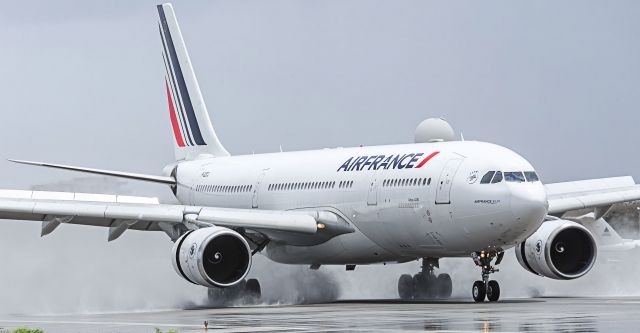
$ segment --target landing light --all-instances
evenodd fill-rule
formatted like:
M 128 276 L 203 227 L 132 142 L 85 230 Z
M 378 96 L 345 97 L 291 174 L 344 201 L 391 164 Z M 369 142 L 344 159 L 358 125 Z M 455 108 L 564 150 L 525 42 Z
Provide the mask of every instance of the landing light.
M 317 226 L 318 229 L 323 229 L 327 226 L 326 225 L 322 223 L 318 223 Z

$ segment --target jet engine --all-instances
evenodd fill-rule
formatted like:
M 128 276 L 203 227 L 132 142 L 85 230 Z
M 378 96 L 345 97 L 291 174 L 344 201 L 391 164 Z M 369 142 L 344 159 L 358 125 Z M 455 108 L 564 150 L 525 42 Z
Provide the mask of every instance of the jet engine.
M 522 243 L 515 247 L 516 257 L 522 267 L 535 274 L 554 279 L 565 280 L 574 279 L 582 276 L 590 270 L 595 262 L 597 254 L 597 247 L 593 235 L 583 226 L 575 222 L 563 220 L 551 220 L 543 223 L 539 229 Z
M 252 256 L 250 248 L 247 242 L 239 233 L 227 228 L 213 226 L 187 232 L 175 242 L 172 252 L 172 261 L 174 269 L 185 279 L 195 284 L 210 287 L 228 287 L 236 284 L 243 280 L 250 269 Z

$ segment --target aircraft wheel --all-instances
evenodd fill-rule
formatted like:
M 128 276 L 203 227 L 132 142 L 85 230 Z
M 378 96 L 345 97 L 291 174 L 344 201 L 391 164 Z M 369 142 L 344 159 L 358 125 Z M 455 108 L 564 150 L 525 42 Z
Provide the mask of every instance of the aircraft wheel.
M 494 280 L 490 280 L 488 283 L 488 287 L 486 292 L 487 294 L 487 299 L 491 302 L 499 301 L 498 300 L 500 296 L 500 288 L 498 282 Z
M 414 276 L 413 279 L 415 287 L 415 294 L 414 298 L 419 299 L 431 299 L 435 297 L 437 293 L 437 288 L 436 279 L 433 275 L 420 273 Z
M 486 290 L 485 285 L 482 281 L 475 281 L 472 288 L 472 295 L 475 302 L 484 302 L 486 294 Z
M 255 300 L 259 300 L 261 297 L 261 287 L 258 280 L 256 279 L 248 279 L 246 282 L 245 287 L 244 285 L 245 296 Z
M 444 274 L 439 274 L 436 280 L 436 286 L 438 287 L 437 292 L 437 297 L 443 299 L 449 299 L 452 293 L 452 282 L 451 278 L 449 274 L 443 273 Z
M 246 281 L 243 280 L 236 285 L 230 287 L 224 288 L 208 288 L 208 301 L 209 305 L 214 306 L 219 306 L 227 304 L 240 297 L 245 289 Z
M 400 276 L 398 283 L 398 292 L 401 299 L 406 300 L 413 298 L 415 291 L 414 285 L 414 281 L 411 275 L 407 274 L 404 274 Z

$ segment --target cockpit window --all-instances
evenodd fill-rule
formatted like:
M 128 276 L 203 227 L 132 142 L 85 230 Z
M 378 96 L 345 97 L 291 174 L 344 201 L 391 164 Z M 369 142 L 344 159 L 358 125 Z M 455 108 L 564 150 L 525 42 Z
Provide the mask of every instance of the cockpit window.
M 504 177 L 505 181 L 510 182 L 525 182 L 525 178 L 522 172 L 504 172 Z
M 526 172 L 525 170 L 524 174 L 528 182 L 534 182 L 539 181 L 539 178 L 536 172 L 530 171 Z
M 501 171 L 497 171 L 491 182 L 492 184 L 494 183 L 498 183 L 502 181 L 503 179 L 503 175 Z
M 490 183 L 493 176 L 495 172 L 493 171 L 489 171 L 483 176 L 480 183 L 483 184 L 488 184 Z

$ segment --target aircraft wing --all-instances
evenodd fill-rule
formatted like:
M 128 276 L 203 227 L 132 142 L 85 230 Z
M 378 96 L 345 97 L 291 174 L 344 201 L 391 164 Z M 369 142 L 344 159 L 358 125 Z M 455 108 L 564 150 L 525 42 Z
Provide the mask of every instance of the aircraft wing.
M 164 204 L 160 204 L 156 198 L 64 192 L 8 190 L 0 190 L 0 219 L 42 221 L 42 236 L 47 235 L 64 223 L 105 227 L 109 228 L 108 241 L 114 240 L 127 230 L 165 231 L 173 241 L 187 230 L 214 225 L 227 227 L 237 230 L 249 230 L 265 239 L 276 239 L 300 235 L 307 238 L 327 239 L 339 234 L 353 231 L 350 226 L 344 224 L 332 213 L 320 211 L 284 211 L 249 209 L 236 209 Z
M 549 207 L 548 213 L 551 215 L 561 215 L 568 211 L 589 208 L 595 208 L 595 218 L 598 219 L 603 216 L 612 204 L 640 200 L 640 185 L 636 185 L 632 177 L 628 176 L 626 177 L 618 177 L 566 182 L 549 184 L 545 185 L 547 192 Z
M 640 240 L 622 238 L 612 226 L 603 218 L 596 219 L 594 213 L 590 211 L 590 213 L 574 216 L 564 216 L 563 219 L 570 220 L 581 224 L 587 228 L 595 237 L 598 243 L 598 250 L 608 252 L 622 252 L 640 249 Z

